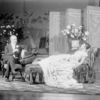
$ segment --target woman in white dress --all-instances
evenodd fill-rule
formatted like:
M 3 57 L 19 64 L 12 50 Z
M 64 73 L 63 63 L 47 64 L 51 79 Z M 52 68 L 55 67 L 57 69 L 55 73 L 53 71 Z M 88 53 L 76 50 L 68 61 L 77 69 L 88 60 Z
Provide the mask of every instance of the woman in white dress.
M 83 84 L 76 82 L 78 81 L 74 79 L 73 76 L 73 69 L 77 67 L 83 63 L 85 59 L 88 55 L 87 54 L 86 44 L 84 44 L 73 54 L 66 54 L 54 55 L 44 59 L 38 62 L 38 63 L 42 69 L 43 71 L 45 84 L 49 85 L 50 86 L 62 88 L 83 88 Z

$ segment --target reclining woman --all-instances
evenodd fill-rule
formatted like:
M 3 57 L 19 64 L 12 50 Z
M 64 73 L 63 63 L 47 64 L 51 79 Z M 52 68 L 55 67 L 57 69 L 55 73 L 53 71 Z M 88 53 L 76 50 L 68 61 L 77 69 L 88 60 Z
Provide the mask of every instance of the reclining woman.
M 56 87 L 65 88 L 83 88 L 83 84 L 82 83 L 78 83 L 76 79 L 73 78 L 73 69 L 77 67 L 83 63 L 85 59 L 88 55 L 88 48 L 87 44 L 83 43 L 85 44 L 82 44 L 78 50 L 73 54 L 66 54 L 54 55 L 47 57 L 49 58 L 42 59 L 42 60 L 37 62 L 37 65 L 38 63 L 41 68 L 42 68 L 44 76 L 44 81 L 47 85 Z

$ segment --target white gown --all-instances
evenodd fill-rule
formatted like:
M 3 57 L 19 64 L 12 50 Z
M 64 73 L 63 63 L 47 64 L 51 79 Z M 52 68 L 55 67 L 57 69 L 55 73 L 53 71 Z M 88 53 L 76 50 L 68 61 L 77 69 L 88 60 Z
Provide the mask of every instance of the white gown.
M 55 87 L 64 88 L 82 88 L 83 86 L 83 85 L 77 82 L 73 77 L 73 68 L 77 67 L 79 64 L 79 59 L 83 58 L 81 57 L 86 57 L 87 55 L 87 53 L 83 51 L 77 51 L 74 55 L 66 54 L 54 55 L 47 58 L 43 59 L 37 63 L 41 66 L 41 67 L 43 71 L 44 75 L 44 80 L 47 85 Z

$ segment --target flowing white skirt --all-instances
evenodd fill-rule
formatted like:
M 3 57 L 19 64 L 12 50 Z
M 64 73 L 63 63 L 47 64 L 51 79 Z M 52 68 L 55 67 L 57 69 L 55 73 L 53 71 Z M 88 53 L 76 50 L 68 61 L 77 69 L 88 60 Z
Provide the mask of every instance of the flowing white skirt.
M 83 86 L 83 85 L 78 83 L 73 77 L 73 68 L 75 68 L 77 66 L 76 63 L 72 63 L 68 60 L 70 56 L 71 55 L 65 54 L 61 54 L 63 55 L 57 55 L 51 56 L 47 58 L 43 59 L 37 63 L 41 66 L 41 67 L 43 71 L 44 75 L 44 80 L 47 85 L 61 88 L 82 88 Z

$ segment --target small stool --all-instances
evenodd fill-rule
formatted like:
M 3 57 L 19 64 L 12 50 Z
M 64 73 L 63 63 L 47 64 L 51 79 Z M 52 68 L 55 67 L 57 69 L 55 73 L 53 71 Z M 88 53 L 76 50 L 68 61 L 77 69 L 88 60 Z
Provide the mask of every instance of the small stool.
M 25 81 L 29 83 L 29 84 L 38 83 L 43 83 L 44 82 L 43 79 L 43 72 L 40 66 L 36 64 L 29 64 L 25 66 L 25 71 L 24 75 Z

